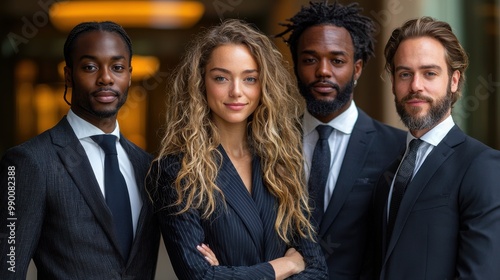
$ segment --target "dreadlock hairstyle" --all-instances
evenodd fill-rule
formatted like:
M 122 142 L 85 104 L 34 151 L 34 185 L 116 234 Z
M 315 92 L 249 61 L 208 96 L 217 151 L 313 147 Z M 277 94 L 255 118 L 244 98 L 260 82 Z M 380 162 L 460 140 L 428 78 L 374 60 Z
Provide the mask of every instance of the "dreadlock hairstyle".
M 292 75 L 284 65 L 283 57 L 269 38 L 244 21 L 230 19 L 205 31 L 193 41 L 184 58 L 172 75 L 171 84 L 167 88 L 167 108 L 165 132 L 161 144 L 159 154 L 155 160 L 158 164 L 150 169 L 151 183 L 147 183 L 150 197 L 160 210 L 166 207 L 181 206 L 179 214 L 195 209 L 199 211 L 204 219 L 210 217 L 220 205 L 224 207 L 224 195 L 215 183 L 222 155 L 217 149 L 220 143 L 220 137 L 216 126 L 211 117 L 210 109 L 207 103 L 204 80 L 206 68 L 212 53 L 219 46 L 231 44 L 246 46 L 257 63 L 261 85 L 261 98 L 258 106 L 248 121 L 248 143 L 253 153 L 260 157 L 264 184 L 269 191 L 278 201 L 275 229 L 279 236 L 287 243 L 296 235 L 312 238 L 313 229 L 308 219 L 309 208 L 304 176 L 300 126 L 300 106 L 295 98 L 291 98 L 293 94 L 297 94 Z M 168 156 L 178 156 L 182 155 L 180 170 L 171 186 L 163 185 L 161 178 L 155 178 L 154 174 L 160 174 L 162 160 Z M 159 198 L 166 188 L 175 188 L 177 200 L 174 205 L 167 205 Z
M 326 0 L 322 2 L 310 2 L 308 7 L 303 6 L 299 12 L 291 18 L 286 20 L 291 23 L 280 23 L 287 29 L 274 37 L 281 37 L 289 45 L 296 71 L 297 59 L 297 49 L 298 41 L 301 35 L 307 28 L 318 25 L 333 25 L 347 29 L 353 41 L 354 49 L 354 60 L 362 59 L 364 67 L 369 59 L 374 55 L 374 45 L 375 41 L 373 35 L 375 28 L 373 21 L 369 18 L 360 14 L 362 10 L 357 3 L 351 3 L 347 5 L 342 5 L 336 1 L 332 5 Z M 288 39 L 282 37 L 291 31 L 291 33 Z
M 127 33 L 121 26 L 114 22 L 108 21 L 104 21 L 102 22 L 83 22 L 75 26 L 70 32 L 65 42 L 64 47 L 64 54 L 65 62 L 67 67 L 71 68 L 73 67 L 72 54 L 76 39 L 81 35 L 88 32 L 95 31 L 100 31 L 113 32 L 118 34 L 123 40 L 127 46 L 129 53 L 129 61 L 131 64 L 132 54 L 132 44 L 130 39 Z M 67 85 L 65 85 L 64 99 L 67 104 L 71 105 L 66 99 L 67 89 Z

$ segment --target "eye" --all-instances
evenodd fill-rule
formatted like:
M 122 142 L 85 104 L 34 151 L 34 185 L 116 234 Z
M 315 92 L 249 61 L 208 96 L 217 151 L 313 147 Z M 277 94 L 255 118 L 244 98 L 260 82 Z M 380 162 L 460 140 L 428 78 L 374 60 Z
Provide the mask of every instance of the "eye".
M 252 84 L 257 82 L 257 78 L 255 77 L 248 77 L 243 80 L 249 83 L 253 83 Z
M 214 79 L 216 82 L 222 82 L 227 81 L 227 78 L 226 78 L 222 76 L 215 76 Z
M 398 75 L 399 78 L 402 79 L 407 79 L 411 77 L 411 74 L 408 72 L 400 72 Z
M 119 72 L 123 72 L 126 68 L 122 65 L 114 65 L 112 68 L 113 70 Z
M 81 68 L 85 71 L 91 72 L 97 70 L 97 67 L 94 65 L 85 65 Z
M 339 59 L 333 59 L 332 62 L 334 64 L 344 64 L 345 62 L 343 60 Z
M 311 57 L 305 57 L 307 58 L 303 58 L 302 61 L 305 64 L 312 64 L 316 62 L 316 59 Z

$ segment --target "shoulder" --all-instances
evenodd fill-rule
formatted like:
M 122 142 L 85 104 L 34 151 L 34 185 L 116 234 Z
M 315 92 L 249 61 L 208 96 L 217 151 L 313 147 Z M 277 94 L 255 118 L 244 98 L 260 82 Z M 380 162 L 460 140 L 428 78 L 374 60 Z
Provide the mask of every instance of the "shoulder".
M 399 142 L 403 141 L 405 143 L 407 132 L 403 130 L 389 125 L 381 122 L 369 116 L 365 112 L 358 108 L 359 115 L 358 116 L 358 120 L 354 126 L 365 127 L 369 130 L 375 131 L 376 135 L 380 137 L 385 138 L 386 141 L 390 142 L 392 141 Z
M 121 134 L 120 141 L 120 142 L 128 154 L 132 153 L 136 156 L 141 157 L 141 158 L 150 162 L 152 161 L 153 157 L 152 155 L 144 150 L 128 139 L 122 135 Z

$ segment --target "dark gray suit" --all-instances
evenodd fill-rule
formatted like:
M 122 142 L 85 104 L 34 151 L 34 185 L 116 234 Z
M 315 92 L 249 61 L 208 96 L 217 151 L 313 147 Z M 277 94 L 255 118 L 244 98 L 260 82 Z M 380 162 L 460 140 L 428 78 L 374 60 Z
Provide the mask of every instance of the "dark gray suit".
M 406 133 L 401 130 L 383 124 L 371 118 L 359 108 L 359 114 L 350 138 L 333 194 L 320 224 L 319 233 L 320 243 L 326 258 L 329 271 L 329 278 L 335 280 L 346 279 L 359 279 L 362 274 L 366 274 L 371 268 L 371 260 L 372 244 L 369 240 L 372 231 L 370 226 L 371 218 L 371 201 L 375 184 L 385 170 L 400 154 L 404 150 Z
M 387 200 L 391 181 L 400 162 L 395 163 L 387 174 L 393 174 L 379 181 L 375 192 L 377 235 L 377 272 L 381 279 L 450 279 L 500 279 L 500 152 L 492 149 L 464 134 L 456 125 L 427 157 L 407 187 L 394 225 L 393 236 L 387 245 L 385 232 L 387 217 Z
M 5 222 L 13 222 L 7 217 L 15 217 L 15 244 L 9 244 L 9 238 L 1 238 L 0 249 L 0 279 L 25 279 L 30 259 L 33 258 L 37 267 L 38 279 L 153 279 L 156 267 L 159 238 L 158 225 L 152 214 L 144 188 L 144 179 L 151 160 L 151 156 L 121 136 L 120 141 L 135 169 L 135 175 L 143 201 L 135 238 L 128 262 L 120 254 L 113 232 L 112 218 L 85 152 L 67 120 L 63 118 L 55 127 L 26 142 L 7 151 L 1 162 L 1 184 L 0 188 L 1 208 L 0 233 L 6 233 Z M 15 167 L 15 206 L 14 215 L 10 216 L 7 207 L 8 200 L 12 201 L 13 197 L 9 197 L 8 189 L 9 173 Z M 10 246 L 15 246 L 15 273 L 9 272 L 8 254 L 11 250 Z M 8 232 L 7 237 L 13 234 Z
M 219 198 L 217 211 L 208 219 L 202 219 L 199 211 L 192 210 L 180 215 L 175 215 L 180 207 L 165 207 L 158 212 L 159 220 L 165 245 L 176 274 L 179 279 L 243 279 L 275 279 L 274 271 L 268 261 L 284 256 L 288 247 L 278 236 L 274 229 L 277 202 L 263 184 L 259 158 L 254 157 L 252 169 L 252 194 L 249 193 L 221 145 L 219 149 L 223 156 L 216 184 L 222 190 L 227 204 L 226 209 Z M 161 161 L 159 166 L 154 164 L 152 170 L 151 182 L 155 183 L 159 174 L 161 188 L 159 194 L 153 198 L 158 202 L 157 208 L 172 204 L 177 196 L 172 184 L 176 177 L 180 168 L 178 157 L 170 156 Z M 292 245 L 301 253 L 307 263 L 306 270 L 290 279 L 327 279 L 326 266 L 318 244 L 296 237 L 295 241 Z M 220 265 L 211 267 L 196 248 L 200 243 L 208 244 L 218 258 Z

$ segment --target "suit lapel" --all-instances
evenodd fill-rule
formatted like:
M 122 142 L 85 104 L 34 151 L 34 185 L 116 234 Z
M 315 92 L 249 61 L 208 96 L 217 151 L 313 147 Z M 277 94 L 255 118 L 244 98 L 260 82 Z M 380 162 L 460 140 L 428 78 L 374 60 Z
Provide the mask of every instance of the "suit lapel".
M 422 165 L 412 180 L 408 185 L 400 206 L 393 230 L 393 235 L 388 246 L 386 257 L 386 260 L 391 253 L 397 241 L 415 203 L 420 195 L 427 185 L 429 181 L 444 162 L 450 156 L 454 153 L 454 147 L 465 140 L 465 134 L 455 125 L 445 137 L 432 151 L 427 157 Z
M 94 173 L 84 149 L 74 133 L 66 118 L 63 118 L 50 132 L 53 143 L 56 147 L 56 150 L 60 159 L 69 175 L 72 177 L 74 183 L 87 203 L 93 213 L 95 218 L 104 230 L 108 237 L 118 250 L 119 247 L 112 233 L 112 215 L 107 206 L 97 181 L 95 178 Z
M 263 230 L 263 225 L 259 215 L 259 213 L 251 196 L 247 190 L 235 168 L 221 145 L 218 149 L 222 155 L 222 162 L 219 171 L 216 184 L 217 184 L 224 194 L 227 203 L 244 223 L 248 232 L 252 239 L 257 250 L 262 254 L 261 249 L 262 240 L 258 237 L 262 235 L 260 234 Z M 252 178 L 261 177 L 254 174 L 260 173 L 260 167 L 256 170 L 255 165 L 253 165 L 252 172 Z
M 322 237 L 335 219 L 351 191 L 358 174 L 360 173 L 366 159 L 375 131 L 371 119 L 363 112 L 358 109 L 359 115 L 351 135 L 347 149 L 344 157 L 335 188 L 320 225 L 320 230 L 319 235 Z
M 146 220 L 148 215 L 152 215 L 152 210 L 150 210 L 150 202 L 147 200 L 149 199 L 144 186 L 145 184 L 145 178 L 146 172 L 145 168 L 149 167 L 151 161 L 145 161 L 146 157 L 141 156 L 141 151 L 136 151 L 134 146 L 126 139 L 121 134 L 120 139 L 120 143 L 124 149 L 128 156 L 133 166 L 136 183 L 139 189 L 139 195 L 141 196 L 142 204 L 141 210 L 139 216 L 134 240 L 131 249 L 130 256 L 134 256 L 138 249 L 138 245 L 137 240 L 141 240 L 141 236 L 144 230 L 144 224 Z M 130 262 L 133 258 L 129 257 Z

